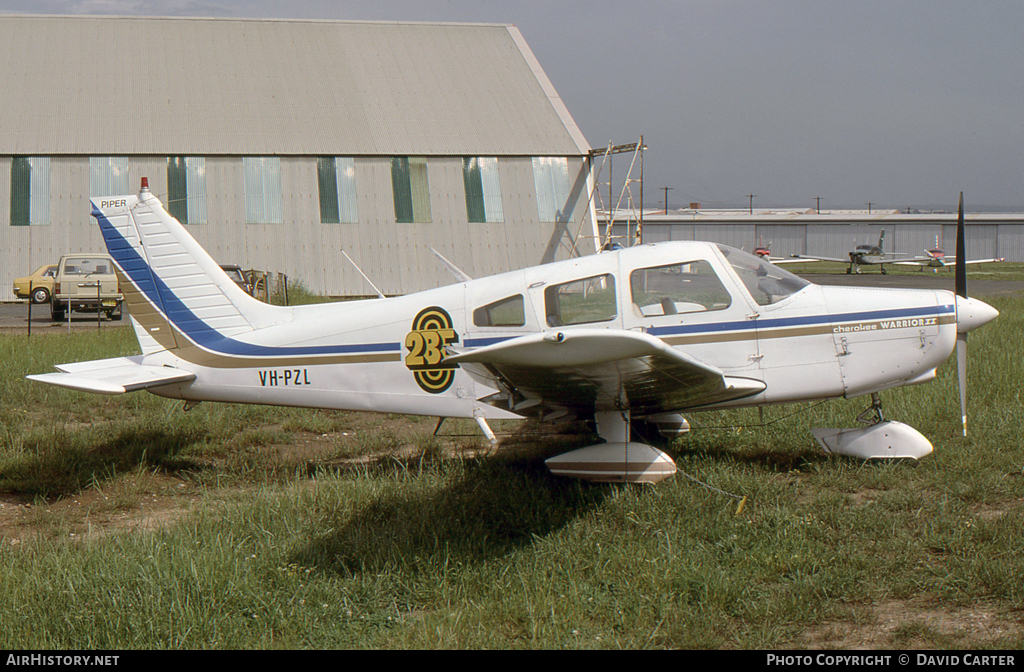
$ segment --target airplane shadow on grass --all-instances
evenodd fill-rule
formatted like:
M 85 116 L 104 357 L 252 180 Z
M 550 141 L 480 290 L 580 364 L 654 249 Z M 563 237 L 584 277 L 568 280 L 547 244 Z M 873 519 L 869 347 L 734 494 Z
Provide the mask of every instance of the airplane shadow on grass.
M 493 455 L 461 459 L 457 468 L 449 456 L 381 463 L 370 472 L 386 476 L 386 470 L 435 470 L 449 482 L 441 487 L 412 483 L 407 487 L 391 488 L 357 510 L 339 511 L 333 521 L 329 512 L 322 526 L 329 531 L 314 537 L 294 551 L 289 561 L 306 566 L 315 566 L 344 575 L 378 573 L 390 568 L 453 562 L 478 562 L 505 555 L 568 526 L 573 521 L 598 508 L 619 485 L 589 483 L 552 476 L 542 460 L 566 448 L 566 443 L 579 441 L 575 436 L 552 447 L 551 439 L 540 438 L 534 444 L 529 437 L 522 437 L 510 446 L 503 446 Z
M 141 468 L 158 469 L 167 473 L 186 472 L 194 473 L 206 467 L 182 454 L 189 446 L 205 440 L 205 432 L 185 429 L 144 429 L 128 428 L 107 439 L 93 444 L 87 443 L 87 434 L 83 438 L 60 428 L 41 438 L 25 441 L 22 451 L 30 456 L 0 473 L 0 490 L 22 497 L 56 499 L 73 494 Z
M 394 568 L 416 566 L 433 567 L 452 562 L 476 563 L 504 556 L 570 526 L 573 522 L 601 508 L 607 498 L 624 488 L 673 487 L 668 483 L 652 486 L 592 483 L 551 475 L 543 458 L 594 442 L 585 433 L 550 436 L 531 433 L 504 443 L 494 455 L 464 459 L 459 474 L 445 476 L 452 481 L 441 487 L 416 486 L 390 488 L 353 512 L 342 505 L 335 513 L 326 511 L 320 526 L 327 531 L 311 538 L 291 554 L 289 561 L 304 566 L 317 567 L 346 576 L 375 574 Z M 731 452 L 726 441 L 710 441 L 695 451 L 678 442 L 676 455 L 696 454 L 717 461 L 754 465 L 768 472 L 786 472 L 820 459 L 813 451 L 784 452 L 768 448 Z M 440 475 L 450 474 L 451 458 L 436 458 L 384 461 L 371 468 L 368 475 L 387 476 L 389 472 L 437 469 Z M 685 481 L 683 487 L 698 487 Z

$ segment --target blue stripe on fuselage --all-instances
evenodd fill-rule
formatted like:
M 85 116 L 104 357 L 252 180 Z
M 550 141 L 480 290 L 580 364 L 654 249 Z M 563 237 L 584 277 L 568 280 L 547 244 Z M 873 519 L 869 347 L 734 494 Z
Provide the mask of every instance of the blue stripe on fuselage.
M 110 254 L 133 283 L 166 317 L 174 326 L 198 345 L 213 352 L 226 355 L 266 357 L 346 354 L 359 353 L 401 352 L 400 343 L 378 343 L 343 345 L 303 346 L 266 346 L 242 342 L 222 335 L 196 315 L 177 296 L 152 270 L 148 264 L 102 213 L 94 209 L 92 215 L 96 218 Z
M 814 315 L 784 318 L 760 318 L 755 321 L 733 322 L 726 322 L 692 325 L 677 325 L 665 327 L 650 327 L 647 332 L 652 335 L 661 336 L 715 332 L 726 332 L 756 329 L 760 331 L 770 329 L 802 326 L 823 325 L 857 321 L 908 318 L 934 315 L 939 316 L 955 313 L 955 306 L 951 305 L 893 309 L 829 315 Z
M 832 315 L 822 314 L 788 318 L 758 319 L 755 325 L 753 321 L 725 322 L 657 327 L 648 327 L 646 333 L 657 337 L 713 333 L 726 333 L 740 331 L 765 331 L 769 329 L 778 329 L 818 325 L 830 325 L 861 321 L 891 319 L 901 319 L 926 316 L 940 317 L 944 315 L 955 314 L 955 305 L 941 305 L 924 307 L 870 311 Z M 467 347 L 482 347 L 510 340 L 519 336 L 504 336 L 484 338 L 467 338 L 463 344 Z

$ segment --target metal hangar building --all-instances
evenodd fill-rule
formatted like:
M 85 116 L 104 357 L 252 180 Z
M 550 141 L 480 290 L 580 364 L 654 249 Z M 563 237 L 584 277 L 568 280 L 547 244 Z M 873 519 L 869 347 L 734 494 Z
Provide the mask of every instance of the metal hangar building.
M 0 16 L 0 178 L 0 282 L 4 285 L 63 254 L 105 249 L 90 211 L 89 198 L 136 192 L 144 175 L 153 191 L 218 262 L 288 274 L 314 292 L 337 296 L 375 293 L 342 253 L 346 252 L 384 293 L 398 295 L 451 283 L 453 279 L 431 252 L 432 247 L 474 278 L 567 257 L 580 232 L 593 252 L 597 234 L 587 142 L 517 28 L 511 25 L 169 18 L 17 16 Z

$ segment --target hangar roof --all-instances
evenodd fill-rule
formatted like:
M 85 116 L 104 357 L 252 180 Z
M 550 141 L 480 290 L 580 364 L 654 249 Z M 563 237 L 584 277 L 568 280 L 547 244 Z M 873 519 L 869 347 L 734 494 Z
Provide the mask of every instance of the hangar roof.
M 0 15 L 0 120 L 0 155 L 552 155 L 584 155 L 590 148 L 517 28 L 513 25 L 85 16 L 69 17 Z

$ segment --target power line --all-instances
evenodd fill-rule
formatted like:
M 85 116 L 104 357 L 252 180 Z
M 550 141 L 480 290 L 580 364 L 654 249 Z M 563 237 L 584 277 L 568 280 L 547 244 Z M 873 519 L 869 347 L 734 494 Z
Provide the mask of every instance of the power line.
M 659 188 L 665 192 L 664 201 L 665 207 L 664 214 L 667 215 L 669 207 L 668 198 L 668 191 L 673 190 L 675 188 L 664 187 Z

